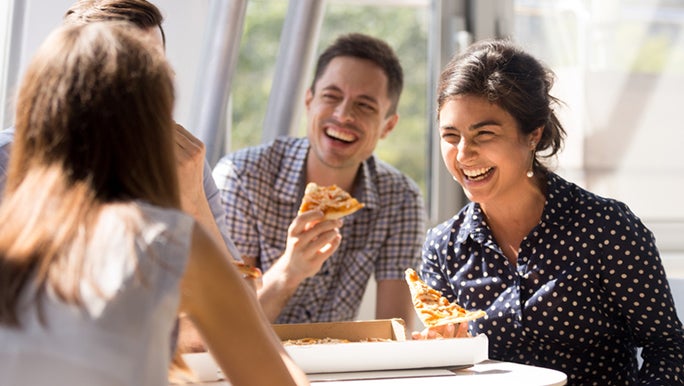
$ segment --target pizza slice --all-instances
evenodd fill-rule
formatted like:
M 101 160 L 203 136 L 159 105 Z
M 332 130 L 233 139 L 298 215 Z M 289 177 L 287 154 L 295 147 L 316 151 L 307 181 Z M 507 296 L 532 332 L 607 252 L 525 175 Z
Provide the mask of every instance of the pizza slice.
M 260 269 L 250 265 L 243 263 L 245 262 L 235 261 L 233 263 L 240 273 L 245 277 L 256 279 L 260 278 L 263 275 Z
M 415 270 L 410 268 L 405 271 L 405 277 L 409 287 L 414 307 L 420 319 L 426 327 L 432 327 L 452 323 L 460 323 L 480 318 L 487 314 L 482 310 L 468 311 L 457 304 L 449 302 L 440 292 L 430 287 L 424 282 L 420 278 Z
M 301 213 L 311 210 L 320 210 L 325 214 L 324 219 L 337 219 L 351 214 L 364 207 L 364 204 L 360 203 L 348 193 L 335 185 L 327 186 L 320 186 L 315 183 L 311 182 L 306 187 L 304 196 L 298 212 Z

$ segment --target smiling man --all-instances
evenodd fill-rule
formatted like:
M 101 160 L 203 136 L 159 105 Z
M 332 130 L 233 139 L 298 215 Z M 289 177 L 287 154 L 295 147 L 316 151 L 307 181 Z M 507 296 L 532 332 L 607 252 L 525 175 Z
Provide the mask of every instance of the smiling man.
M 354 320 L 369 280 L 373 272 L 377 283 L 376 318 L 400 317 L 409 322 L 415 318 L 408 290 L 403 278 L 404 269 L 417 266 L 425 229 L 425 211 L 420 191 L 412 180 L 373 155 L 376 145 L 396 127 L 399 117 L 396 110 L 403 85 L 403 72 L 395 53 L 385 42 L 362 34 L 348 34 L 340 37 L 322 53 L 317 62 L 314 78 L 305 98 L 307 117 L 307 138 L 282 137 L 262 146 L 244 149 L 223 158 L 213 171 L 227 214 L 228 229 L 245 261 L 256 265 L 264 271 L 263 286 L 258 292 L 260 302 L 273 323 L 292 323 Z M 314 211 L 298 214 L 298 209 L 308 182 L 324 185 L 337 185 L 366 205 L 363 209 L 341 220 L 323 220 L 322 212 Z

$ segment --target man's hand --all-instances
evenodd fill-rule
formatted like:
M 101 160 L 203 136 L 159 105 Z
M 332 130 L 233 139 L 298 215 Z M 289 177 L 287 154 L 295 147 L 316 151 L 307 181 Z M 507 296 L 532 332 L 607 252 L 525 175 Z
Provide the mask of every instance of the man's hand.
M 182 209 L 189 214 L 196 215 L 201 212 L 199 206 L 205 204 L 206 199 L 204 190 L 203 179 L 204 166 L 206 149 L 203 143 L 181 125 L 176 124 L 174 129 L 175 147 L 175 153 L 178 177 L 180 187 L 181 203 Z
M 289 227 L 286 250 L 274 265 L 263 274 L 263 286 L 259 293 L 259 299 L 263 309 L 270 321 L 274 322 L 297 288 L 303 280 L 316 274 L 321 268 L 323 264 L 339 247 L 341 240 L 339 229 L 342 225 L 342 220 L 323 220 L 324 214 L 320 211 L 308 211 L 297 216 Z
M 274 266 L 285 271 L 288 277 L 297 284 L 306 278 L 314 275 L 321 269 L 322 265 L 339 247 L 341 240 L 339 229 L 342 225 L 342 220 L 323 220 L 323 213 L 319 211 L 310 211 L 298 215 L 289 227 L 286 250 L 283 255 Z

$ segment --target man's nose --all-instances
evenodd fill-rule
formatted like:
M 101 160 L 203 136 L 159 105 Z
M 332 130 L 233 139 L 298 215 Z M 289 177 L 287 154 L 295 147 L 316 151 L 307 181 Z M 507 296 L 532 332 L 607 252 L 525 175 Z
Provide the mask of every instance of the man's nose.
M 354 119 L 353 110 L 353 102 L 346 99 L 344 99 L 335 107 L 335 115 L 338 121 L 343 122 L 350 121 Z

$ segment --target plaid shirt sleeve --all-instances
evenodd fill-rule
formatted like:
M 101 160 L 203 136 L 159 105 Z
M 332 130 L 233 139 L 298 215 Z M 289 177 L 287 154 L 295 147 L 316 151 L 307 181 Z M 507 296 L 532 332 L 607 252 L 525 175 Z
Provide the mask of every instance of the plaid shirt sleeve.
M 257 229 L 256 222 L 253 212 L 253 208 L 249 193 L 245 190 L 236 167 L 231 158 L 223 157 L 216 166 L 213 171 L 213 177 L 220 193 L 221 202 L 225 211 L 225 223 L 231 234 L 232 240 L 242 256 L 253 257 L 259 257 L 259 235 Z

